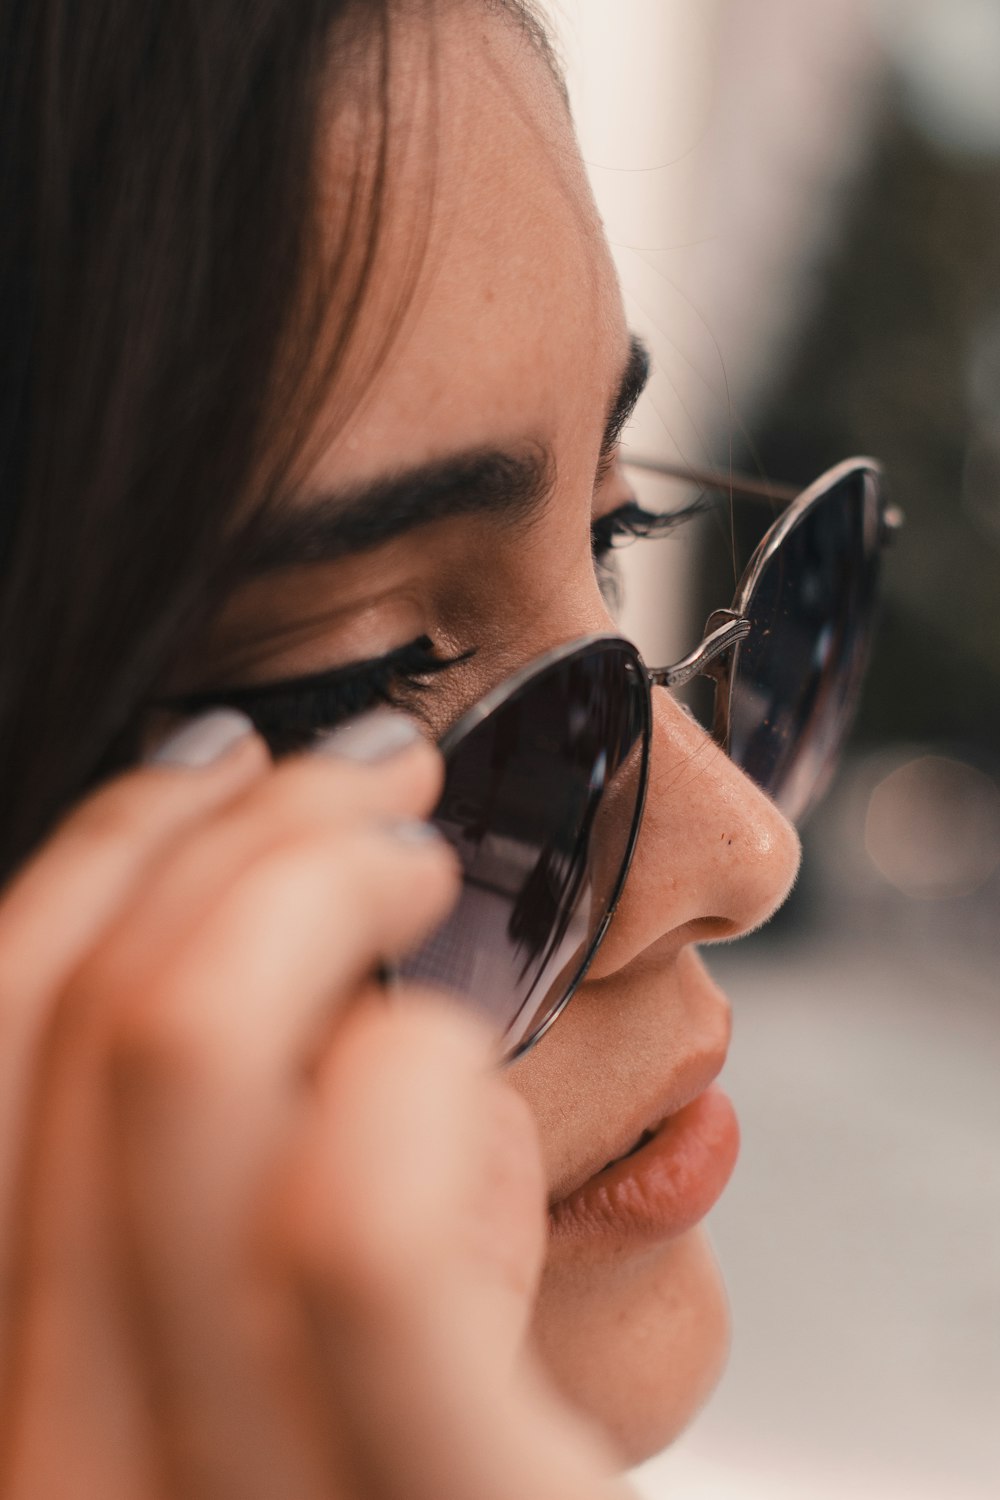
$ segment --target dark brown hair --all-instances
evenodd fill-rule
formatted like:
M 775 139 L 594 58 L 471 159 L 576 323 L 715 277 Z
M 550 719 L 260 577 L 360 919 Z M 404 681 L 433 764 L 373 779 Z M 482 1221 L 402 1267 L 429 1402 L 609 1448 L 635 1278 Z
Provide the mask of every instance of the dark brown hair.
M 0 878 L 10 871 L 84 789 L 134 756 L 138 711 L 220 591 L 241 539 L 239 524 L 258 513 L 285 473 L 354 331 L 377 247 L 388 160 L 391 16 L 404 0 L 85 0 L 0 0 L 0 785 L 3 789 Z M 354 121 L 338 166 L 338 224 L 318 222 L 316 165 L 320 127 L 348 99 Z M 552 58 L 546 35 L 527 0 L 478 0 L 515 18 L 532 44 Z M 430 21 L 436 0 L 405 0 Z M 362 371 L 375 369 L 391 335 L 380 350 L 365 352 Z
M 104 767 L 129 755 L 125 743 L 138 705 L 204 607 L 235 515 L 263 480 L 262 467 L 295 375 L 279 366 L 300 318 L 314 188 L 310 167 L 321 89 L 330 83 L 328 36 L 349 10 L 343 0 L 203 0 L 189 7 L 141 0 L 5 0 L 0 8 L 0 226 L 0 359 L 0 782 L 4 789 L 2 868 L 7 870 Z M 387 36 L 385 5 L 351 6 L 373 56 Z M 377 194 L 353 208 L 373 212 Z

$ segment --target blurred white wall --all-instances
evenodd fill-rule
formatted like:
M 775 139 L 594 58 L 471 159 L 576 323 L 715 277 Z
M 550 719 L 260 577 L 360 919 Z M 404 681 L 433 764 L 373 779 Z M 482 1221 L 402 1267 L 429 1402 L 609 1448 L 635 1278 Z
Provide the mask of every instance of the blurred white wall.
M 581 145 L 619 270 L 630 324 L 648 343 L 654 358 L 654 375 L 627 439 L 635 451 L 649 456 L 705 460 L 726 410 L 724 373 L 708 319 L 683 285 L 705 233 L 703 190 L 713 124 L 721 0 L 553 0 L 549 6 L 560 38 Z M 625 584 L 621 629 L 638 641 L 649 658 L 658 662 L 684 654 L 676 646 L 685 609 L 685 574 L 659 546 L 630 549 L 620 558 Z M 636 480 L 642 498 L 653 508 L 671 504 L 658 484 Z M 661 618 L 662 599 L 672 601 L 674 619 Z
M 729 424 L 752 416 L 813 292 L 816 271 L 836 231 L 839 199 L 864 151 L 882 56 L 865 0 L 563 0 L 549 0 L 566 61 L 578 131 L 636 327 L 653 342 L 659 375 L 633 435 L 637 446 L 702 462 L 724 439 Z
M 1000 1105 L 994 977 L 949 967 L 932 942 L 899 947 L 874 917 L 863 933 L 842 920 L 827 951 L 785 949 L 746 960 L 739 947 L 715 961 L 737 999 L 736 1041 L 726 1076 L 746 1126 L 742 1165 L 712 1221 L 733 1292 L 736 1342 L 730 1374 L 692 1433 L 638 1476 L 649 1500 L 834 1500 L 983 1500 L 998 1493 L 1000 1384 L 1000 1215 Z M 619 268 L 630 320 L 651 345 L 657 373 L 627 440 L 642 454 L 725 465 L 730 433 L 749 432 L 815 297 L 890 69 L 929 136 L 972 153 L 995 142 L 1000 124 L 1000 7 L 997 0 L 549 0 L 564 53 L 582 145 Z M 665 599 L 683 598 L 684 551 L 669 543 L 624 553 L 628 601 L 622 627 L 653 657 Z
M 636 453 L 697 463 L 726 463 L 731 434 L 752 430 L 754 415 L 806 310 L 836 228 L 839 198 L 863 152 L 879 63 L 878 49 L 866 21 L 866 0 L 694 0 L 547 0 L 561 45 L 581 144 L 620 273 L 630 321 L 652 348 L 656 373 L 627 440 Z M 675 627 L 660 628 L 664 596 L 683 608 L 684 570 L 676 568 L 665 589 L 670 547 L 637 549 L 625 555 L 626 605 L 621 625 L 655 658 L 674 644 Z

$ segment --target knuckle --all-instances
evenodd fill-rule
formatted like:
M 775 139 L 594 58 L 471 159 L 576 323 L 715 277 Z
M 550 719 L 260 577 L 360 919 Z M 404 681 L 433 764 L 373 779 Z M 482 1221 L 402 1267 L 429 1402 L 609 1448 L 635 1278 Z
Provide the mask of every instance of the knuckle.
M 111 941 L 87 956 L 78 966 L 65 987 L 63 1012 L 77 1016 L 82 1024 L 90 1024 L 98 1036 L 108 1076 L 113 1085 L 134 1097 L 192 1076 L 202 1048 L 196 1022 L 199 1006 L 184 1003 L 185 986 L 175 964 L 161 962 L 156 969 L 143 962 L 130 945 Z
M 141 1005 L 130 1004 L 122 1007 L 110 1027 L 106 1051 L 107 1070 L 114 1094 L 119 1103 L 135 1107 L 167 1092 L 176 1093 L 187 1087 L 204 1068 L 204 1046 L 185 1010 L 172 1003 L 177 999 L 169 985 L 161 982 L 150 987 L 143 995 Z
M 143 827 L 150 808 L 150 789 L 137 773 L 125 777 L 95 794 L 71 812 L 63 826 L 65 833 L 85 847 L 99 847 L 110 844 L 132 843 Z
M 81 958 L 67 976 L 62 986 L 61 1009 L 80 1017 L 90 1016 L 103 1011 L 111 1013 L 122 1003 L 124 996 L 123 982 L 126 975 L 114 945 L 108 941 L 97 946 Z M 140 983 L 142 976 L 136 976 Z
M 284 1212 L 280 1223 L 269 1224 L 265 1233 L 292 1277 L 309 1296 L 320 1298 L 330 1312 L 341 1310 L 355 1320 L 378 1309 L 384 1301 L 384 1280 L 375 1263 L 373 1252 L 380 1249 L 355 1221 L 352 1225 L 338 1224 L 334 1230 L 328 1224 L 318 1180 L 309 1193 L 302 1186 L 292 1212 L 283 1204 Z
M 163 1091 L 166 1083 L 191 1074 L 192 1041 L 171 1016 L 166 982 L 135 970 L 128 972 L 115 955 L 99 953 L 81 964 L 63 989 L 60 1008 L 64 1026 L 96 1038 L 98 1066 L 113 1101 L 133 1107 Z

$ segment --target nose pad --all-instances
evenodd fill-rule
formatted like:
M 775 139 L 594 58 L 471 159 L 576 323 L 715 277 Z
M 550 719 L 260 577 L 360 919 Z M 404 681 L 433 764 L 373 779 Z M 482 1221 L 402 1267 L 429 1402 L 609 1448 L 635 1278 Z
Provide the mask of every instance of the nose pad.
M 629 874 L 613 920 L 590 972 L 597 980 L 631 962 L 653 947 L 678 950 L 685 944 L 735 938 L 762 925 L 784 901 L 794 882 L 801 856 L 797 832 L 765 794 L 737 766 L 665 688 L 654 688 L 651 754 L 645 810 Z

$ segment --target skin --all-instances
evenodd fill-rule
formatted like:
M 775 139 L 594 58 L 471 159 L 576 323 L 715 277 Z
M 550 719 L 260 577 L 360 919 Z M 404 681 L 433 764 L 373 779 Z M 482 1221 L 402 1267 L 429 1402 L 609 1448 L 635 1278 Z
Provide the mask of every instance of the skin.
M 436 150 L 428 242 L 402 333 L 343 431 L 323 446 L 303 483 L 303 498 L 477 447 L 543 445 L 553 457 L 556 481 L 545 511 L 527 526 L 472 518 L 432 525 L 364 557 L 263 582 L 230 603 L 215 638 L 223 674 L 226 651 L 254 626 L 264 640 L 244 669 L 244 680 L 275 678 L 365 658 L 426 632 L 445 653 L 476 648 L 472 661 L 445 674 L 421 697 L 417 710 L 435 735 L 507 673 L 559 642 L 614 626 L 594 575 L 589 536 L 591 519 L 618 506 L 628 487 L 617 469 L 595 490 L 595 467 L 606 414 L 627 356 L 628 334 L 620 289 L 562 97 L 545 60 L 515 27 L 464 5 L 448 9 L 438 25 L 439 108 L 421 136 L 419 103 L 409 106 L 407 148 L 396 146 L 386 235 L 359 344 L 376 338 L 397 298 L 415 225 L 429 224 L 427 153 Z M 614 1156 L 721 1067 L 730 1033 L 729 1007 L 689 945 L 740 936 L 766 920 L 791 888 L 800 855 L 796 835 L 772 805 L 682 713 L 664 690 L 655 690 L 655 732 L 647 812 L 624 898 L 590 976 L 544 1042 L 506 1074 L 537 1122 L 549 1195 L 556 1200 Z M 535 1331 L 551 1373 L 573 1401 L 600 1421 L 630 1460 L 655 1452 L 683 1426 L 717 1380 L 727 1345 L 727 1306 L 710 1246 L 701 1228 L 656 1248 L 553 1240 L 535 1316 Z M 398 89 L 415 100 L 425 62 L 426 32 L 399 26 Z M 342 130 L 332 132 L 330 162 L 345 148 Z
M 0 1491 L 7 1500 L 197 1497 L 294 1495 L 301 1500 L 438 1500 L 441 1495 L 613 1500 L 612 1457 L 533 1370 L 522 1345 L 540 1269 L 545 1227 L 541 1164 L 528 1111 L 498 1077 L 486 1036 L 453 1006 L 412 989 L 390 1010 L 367 978 L 378 955 L 407 949 L 450 907 L 458 881 L 452 857 L 442 842 L 397 838 L 393 820 L 426 814 L 440 789 L 440 759 L 420 742 L 378 768 L 351 764 L 329 750 L 272 767 L 262 742 L 250 735 L 204 770 L 172 764 L 136 770 L 94 795 L 67 818 L 0 900 L 0 972 L 4 1037 L 0 1132 Z
M 690 944 L 735 936 L 767 918 L 793 880 L 799 850 L 792 829 L 660 691 L 648 809 L 626 896 L 588 981 L 540 1046 L 503 1075 L 473 1022 L 431 995 L 388 1008 L 367 979 L 379 957 L 412 947 L 454 900 L 457 873 L 445 848 L 396 836 L 393 820 L 426 817 L 440 787 L 440 761 L 426 744 L 366 767 L 326 752 L 273 766 L 252 734 L 214 765 L 142 767 L 97 793 L 72 814 L 0 899 L 0 1491 L 7 1497 L 317 1496 L 339 1500 L 460 1495 L 608 1500 L 614 1463 L 653 1451 L 685 1421 L 716 1375 L 726 1340 L 723 1294 L 700 1230 L 655 1247 L 546 1237 L 545 1206 L 617 1154 L 722 1064 L 730 1016 Z M 443 652 L 476 647 L 472 660 L 435 680 L 416 711 L 434 734 L 510 670 L 553 644 L 610 625 L 590 558 L 590 518 L 620 503 L 621 474 L 594 489 L 599 441 L 628 346 L 619 292 L 558 90 L 544 61 L 508 20 L 465 6 L 444 9 L 438 30 L 437 168 L 431 234 L 398 341 L 346 426 L 318 425 L 301 495 L 479 445 L 544 444 L 555 462 L 552 496 L 530 526 L 469 518 L 427 527 L 365 558 L 271 577 L 230 601 L 180 677 L 207 689 L 239 668 L 249 683 L 371 656 L 427 632 Z M 359 349 L 398 303 L 407 233 L 428 204 L 427 149 L 414 101 L 388 204 L 389 231 L 360 327 Z M 426 76 L 426 33 L 399 25 L 399 88 Z M 330 185 L 345 139 L 329 136 Z

